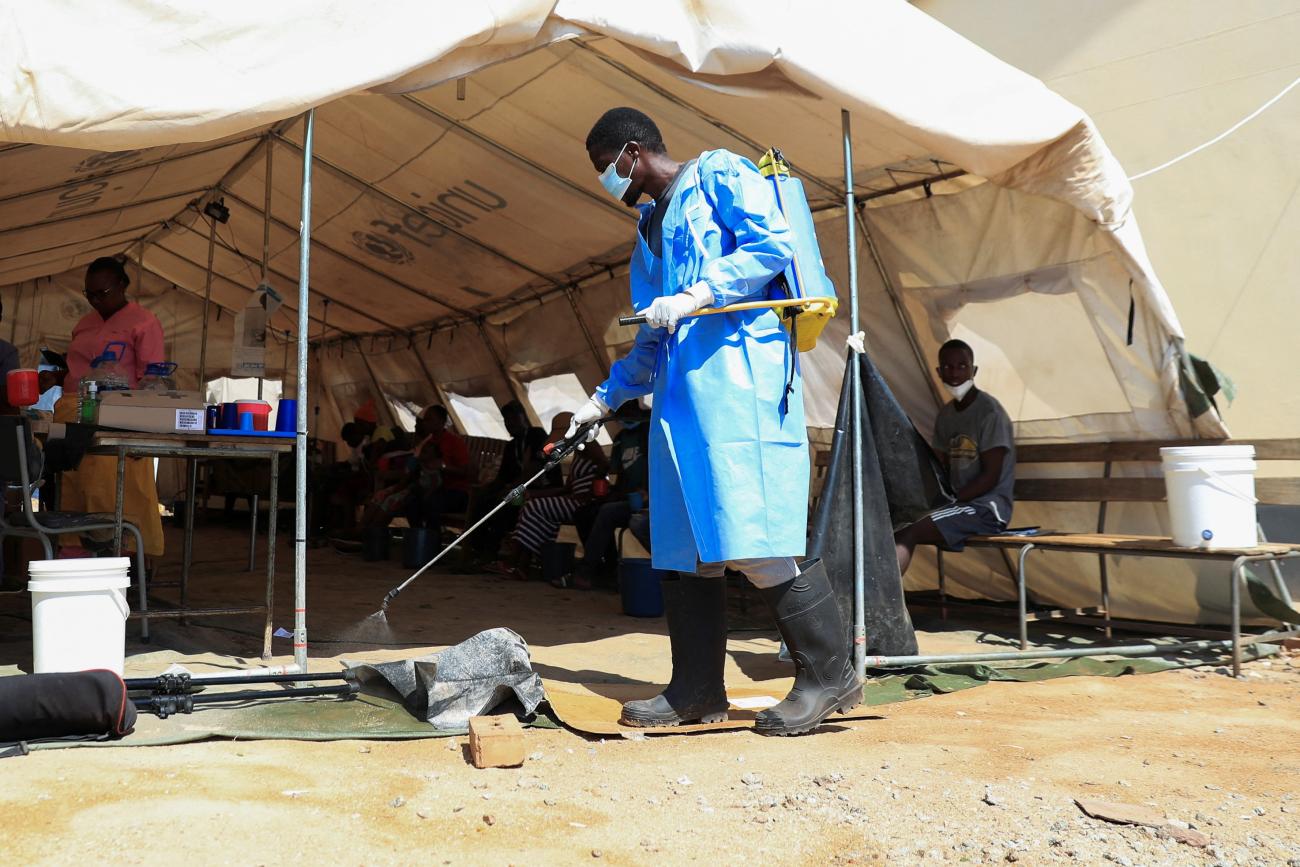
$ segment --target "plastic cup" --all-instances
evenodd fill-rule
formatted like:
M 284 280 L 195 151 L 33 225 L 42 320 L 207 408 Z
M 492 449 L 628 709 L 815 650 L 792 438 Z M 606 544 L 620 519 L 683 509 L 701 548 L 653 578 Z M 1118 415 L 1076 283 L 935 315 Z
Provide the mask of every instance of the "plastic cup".
M 237 404 L 233 402 L 225 402 L 220 405 L 221 411 L 221 418 L 220 427 L 229 430 L 238 429 L 239 423 L 239 416 L 237 410 Z
M 238 430 L 243 431 L 255 431 L 255 417 L 253 413 L 249 412 L 243 412 L 239 414 L 239 425 Z
M 297 399 L 287 398 L 281 398 L 278 404 L 275 427 L 276 432 L 296 432 Z
M 16 407 L 22 407 L 34 405 L 40 400 L 39 373 L 33 369 L 16 369 L 8 372 L 6 378 L 7 400 L 10 405 Z

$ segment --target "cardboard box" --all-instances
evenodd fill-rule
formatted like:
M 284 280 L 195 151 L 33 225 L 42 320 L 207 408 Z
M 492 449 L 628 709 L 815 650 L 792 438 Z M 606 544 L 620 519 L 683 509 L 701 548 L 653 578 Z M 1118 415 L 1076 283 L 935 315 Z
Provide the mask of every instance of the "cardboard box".
M 142 432 L 202 434 L 206 432 L 206 407 L 198 392 L 182 391 L 124 390 L 104 392 L 100 400 L 98 411 L 98 424 L 102 426 Z

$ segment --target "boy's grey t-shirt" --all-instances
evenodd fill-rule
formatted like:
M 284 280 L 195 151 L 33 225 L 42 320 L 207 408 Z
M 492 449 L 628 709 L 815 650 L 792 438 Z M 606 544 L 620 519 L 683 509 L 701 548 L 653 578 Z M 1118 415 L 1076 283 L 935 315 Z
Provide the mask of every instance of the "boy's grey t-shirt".
M 1012 422 L 998 400 L 980 390 L 971 405 L 959 412 L 954 401 L 940 409 L 936 422 L 933 444 L 935 451 L 949 455 L 949 482 L 955 492 L 981 472 L 980 453 L 1003 446 L 1008 449 L 998 481 L 989 492 L 975 499 L 973 503 L 989 508 L 1004 525 L 1011 519 L 1015 468 L 1015 446 Z

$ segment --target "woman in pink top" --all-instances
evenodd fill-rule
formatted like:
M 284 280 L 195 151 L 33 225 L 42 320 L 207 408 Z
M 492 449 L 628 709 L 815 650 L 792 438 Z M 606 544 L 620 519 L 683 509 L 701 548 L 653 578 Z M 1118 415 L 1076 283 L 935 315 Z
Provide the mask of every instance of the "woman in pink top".
M 75 325 L 67 352 L 69 392 L 56 408 L 57 420 L 75 421 L 78 385 L 90 370 L 91 363 L 111 342 L 126 344 L 118 369 L 133 389 L 149 363 L 165 361 L 163 328 L 156 316 L 125 296 L 130 281 L 120 260 L 104 256 L 92 262 L 86 271 L 84 293 L 92 309 Z M 108 456 L 85 456 L 77 470 L 64 473 L 61 508 L 71 511 L 114 513 L 116 482 L 116 459 Z M 125 473 L 124 516 L 141 529 L 147 555 L 159 557 L 163 552 L 163 538 L 152 459 L 128 459 Z
M 138 304 L 127 299 L 125 293 L 130 281 L 121 262 L 113 258 L 103 257 L 91 263 L 86 273 L 84 294 L 93 309 L 75 325 L 67 353 L 69 380 L 76 384 L 89 372 L 91 363 L 110 343 L 121 342 L 127 347 L 118 367 L 133 389 L 143 375 L 147 364 L 165 360 L 164 337 L 162 326 L 155 315 Z

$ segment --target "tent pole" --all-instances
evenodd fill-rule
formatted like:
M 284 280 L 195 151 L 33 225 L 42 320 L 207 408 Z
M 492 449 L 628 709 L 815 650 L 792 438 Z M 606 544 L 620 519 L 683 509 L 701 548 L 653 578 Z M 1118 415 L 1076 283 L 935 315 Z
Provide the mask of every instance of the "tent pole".
M 20 281 L 16 287 L 14 303 L 10 314 L 11 328 L 9 343 L 14 344 L 16 340 L 17 323 L 21 306 L 22 295 L 24 283 Z M 36 282 L 34 278 L 33 283 L 35 288 Z M 37 295 L 33 290 L 33 296 Z
M 198 387 L 200 391 L 206 391 L 206 362 L 209 326 L 216 232 L 217 219 L 209 217 L 210 226 L 205 283 L 205 288 L 198 376 Z
M 409 349 L 416 359 L 421 370 L 457 429 L 464 434 L 468 433 L 467 429 L 447 396 L 446 392 L 438 383 L 432 375 L 426 362 L 415 347 L 413 341 Z
M 314 108 L 305 114 L 302 156 L 302 182 L 300 228 L 300 244 L 297 379 L 297 409 L 295 447 L 295 622 L 293 646 L 295 667 L 299 673 L 307 672 L 306 575 L 307 515 L 306 511 L 307 481 L 307 407 L 305 399 L 307 392 L 308 344 L 310 290 L 309 286 L 311 225 L 312 161 L 314 130 Z
M 504 362 L 487 332 L 482 319 L 478 319 L 476 324 L 485 347 L 489 350 L 504 381 L 510 394 L 524 406 L 527 413 L 531 419 L 533 414 L 525 394 L 515 387 L 515 382 L 509 375 Z
M 854 603 L 854 664 L 859 679 L 865 676 L 865 551 L 863 533 L 865 510 L 862 477 L 862 415 L 859 360 L 855 357 L 850 367 L 852 452 L 853 536 Z M 857 334 L 860 328 L 856 242 L 854 192 L 850 114 L 846 109 L 841 111 L 845 183 L 846 230 L 850 303 L 850 333 Z
M 899 656 L 872 656 L 870 661 L 873 668 L 902 667 L 936 664 L 994 662 L 1046 659 L 1066 659 L 1107 656 L 1121 657 L 1164 656 L 1201 651 L 1229 650 L 1233 643 L 1231 639 L 1219 640 L 1203 640 L 1170 644 L 1102 645 L 1080 648 L 1051 649 L 1047 648 L 1018 651 L 981 651 L 966 653 Z
M 272 189 L 273 150 L 273 140 L 268 138 L 265 143 L 265 170 L 264 221 L 263 244 L 261 264 L 261 283 L 267 283 L 270 245 L 270 229 L 271 225 L 270 216 Z M 263 377 L 259 376 L 257 386 L 257 396 L 260 401 L 263 397 Z
M 142 286 L 144 247 L 142 243 L 140 253 L 136 261 L 136 272 L 135 276 L 137 289 L 137 293 L 141 290 Z
M 269 138 L 266 143 L 265 166 L 265 182 L 263 214 L 264 218 L 263 244 L 261 262 L 261 280 L 266 283 L 268 274 L 270 246 L 273 151 L 273 142 Z
M 870 233 L 865 219 L 860 213 L 856 213 L 855 217 L 883 285 L 891 301 L 922 374 L 938 406 L 942 407 L 946 402 L 928 371 L 928 366 L 915 331 L 898 294 L 884 267 L 873 237 Z
M 596 362 L 598 376 L 608 367 L 608 361 L 599 350 L 592 334 L 582 315 L 581 310 L 574 296 L 574 289 L 568 288 L 565 293 L 576 319 Z
M 361 351 L 360 338 L 353 338 L 356 344 L 365 369 L 374 389 L 377 412 L 381 412 L 391 427 L 401 430 L 401 425 L 367 358 L 368 353 Z M 374 338 L 370 349 L 374 350 Z

